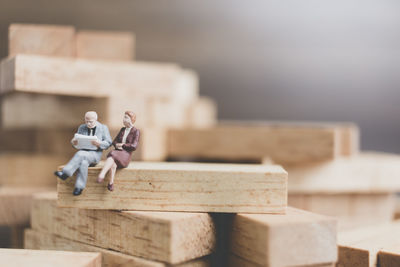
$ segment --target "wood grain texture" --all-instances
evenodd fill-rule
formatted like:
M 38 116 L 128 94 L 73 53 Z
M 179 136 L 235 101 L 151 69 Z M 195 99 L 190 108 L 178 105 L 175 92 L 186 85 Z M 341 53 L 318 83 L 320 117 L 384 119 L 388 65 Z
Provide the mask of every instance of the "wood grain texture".
M 122 267 L 160 267 L 168 266 L 181 267 L 205 267 L 210 266 L 210 262 L 208 258 L 197 259 L 187 262 L 181 264 L 171 265 L 161 262 L 148 260 L 143 258 L 137 257 L 106 249 L 101 248 L 75 241 L 52 234 L 38 231 L 30 229 L 26 229 L 24 234 L 25 236 L 24 243 L 26 249 L 54 250 L 73 251 L 101 252 L 102 257 L 102 267 L 109 267 L 117 266 Z
M 324 125 L 284 123 L 241 123 L 237 122 L 221 124 L 216 127 L 204 129 L 178 129 L 169 131 L 168 136 L 168 155 L 175 157 L 186 157 L 212 159 L 233 160 L 256 160 L 260 161 L 263 157 L 268 156 L 276 163 L 281 164 L 291 164 L 333 159 L 339 154 L 341 145 L 340 132 L 337 127 L 329 125 Z
M 67 26 L 31 24 L 11 24 L 9 27 L 8 39 L 9 41 L 8 46 L 9 52 L 8 56 L 13 56 L 17 54 L 32 54 L 53 56 L 60 57 L 75 57 L 75 29 L 71 26 Z
M 287 213 L 283 215 L 261 214 L 239 214 L 234 217 L 232 226 L 231 243 L 231 252 L 246 260 L 262 266 L 292 266 L 318 264 L 336 262 L 337 258 L 336 235 L 336 223 L 335 219 L 293 208 L 288 208 Z
M 350 157 L 341 156 L 332 161 L 316 162 L 293 166 L 285 165 L 285 169 L 290 173 L 290 178 L 288 186 L 289 193 L 330 193 L 357 192 L 361 193 L 378 192 L 395 192 L 400 190 L 400 155 L 372 152 L 364 152 Z
M 339 232 L 338 239 L 338 248 L 339 252 L 338 267 L 369 267 L 376 266 L 378 257 L 377 256 L 379 252 L 387 250 L 388 252 L 393 248 L 400 246 L 400 240 L 398 237 L 400 234 L 400 221 L 394 221 L 394 222 L 359 228 L 349 231 Z M 389 265 L 393 267 L 397 265 Z
M 102 31 L 83 30 L 76 33 L 76 57 L 81 58 L 91 59 L 108 60 L 113 60 L 130 61 L 134 59 L 135 43 L 135 35 L 130 32 Z
M 400 266 L 400 245 L 390 247 L 386 247 L 378 252 L 378 266 L 381 267 L 385 267 Z
M 364 226 L 382 223 L 389 222 L 393 219 L 395 207 L 395 203 L 394 194 L 390 193 L 354 193 L 320 194 L 316 193 L 304 194 L 295 194 L 289 193 L 288 200 L 288 204 L 294 207 L 329 216 L 335 217 L 338 221 L 338 230 L 348 230 Z
M 32 197 L 34 193 L 49 191 L 52 188 L 30 187 L 0 187 L 0 225 L 17 226 L 24 226 L 29 224 L 31 211 Z M 54 188 L 51 190 L 56 190 Z
M 44 251 L 39 250 L 17 249 L 0 249 L 0 261 L 3 263 L 7 263 L 7 266 L 14 267 L 28 266 L 37 267 L 52 267 L 56 266 L 61 267 L 68 267 L 72 266 L 77 267 L 101 267 L 101 257 L 100 253 L 56 251 L 50 251 L 52 250 Z
M 173 264 L 180 263 L 211 254 L 215 246 L 215 231 L 213 222 L 209 214 L 201 213 L 171 213 L 130 211 L 124 212 L 105 210 L 94 210 L 71 208 L 58 208 L 56 194 L 40 194 L 34 197 L 31 220 L 32 228 L 36 231 L 43 231 L 86 244 L 118 251 L 130 255 Z
M 76 197 L 71 194 L 74 188 L 74 179 L 69 179 L 65 181 L 59 181 L 58 188 L 58 206 L 63 207 L 73 207 L 80 208 L 101 209 L 171 211 L 250 213 L 282 213 L 286 210 L 287 196 L 287 173 L 282 167 L 275 165 L 270 166 L 254 164 L 217 164 L 166 162 L 133 162 L 126 168 L 118 170 L 115 179 L 115 188 L 113 192 L 108 191 L 105 185 L 95 182 L 102 166 L 89 168 L 88 181 L 86 187 L 81 195 Z

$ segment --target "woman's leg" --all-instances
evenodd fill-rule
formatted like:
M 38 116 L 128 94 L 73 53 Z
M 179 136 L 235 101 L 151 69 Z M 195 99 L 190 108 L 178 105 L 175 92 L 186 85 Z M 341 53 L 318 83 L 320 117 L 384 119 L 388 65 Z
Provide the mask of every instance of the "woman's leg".
M 110 184 L 113 184 L 114 183 L 114 179 L 117 168 L 117 166 L 115 162 L 114 163 L 111 168 L 111 173 Z
M 98 180 L 97 180 L 99 183 L 103 181 L 107 172 L 108 172 L 113 165 L 114 163 L 115 165 L 114 159 L 112 157 L 108 157 L 103 168 L 102 169 L 98 177 Z

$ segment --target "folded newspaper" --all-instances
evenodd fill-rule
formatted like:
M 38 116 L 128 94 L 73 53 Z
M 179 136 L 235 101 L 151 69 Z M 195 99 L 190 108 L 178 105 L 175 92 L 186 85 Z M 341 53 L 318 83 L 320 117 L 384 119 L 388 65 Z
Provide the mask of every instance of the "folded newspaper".
M 98 150 L 98 147 L 92 144 L 92 141 L 98 141 L 98 140 L 97 136 L 91 136 L 78 134 L 74 134 L 74 139 L 78 141 L 77 145 L 75 146 L 73 146 L 77 149 Z

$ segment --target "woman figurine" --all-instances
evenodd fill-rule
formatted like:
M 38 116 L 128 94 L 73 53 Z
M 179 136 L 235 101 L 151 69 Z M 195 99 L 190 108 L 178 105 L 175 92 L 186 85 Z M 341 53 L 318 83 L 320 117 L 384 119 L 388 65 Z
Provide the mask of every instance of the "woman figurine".
M 111 169 L 111 176 L 109 184 L 107 186 L 108 190 L 113 191 L 114 189 L 114 178 L 117 168 L 124 168 L 128 166 L 131 160 L 132 156 L 132 152 L 135 151 L 138 145 L 140 133 L 138 129 L 133 126 L 136 120 L 136 115 L 131 111 L 126 111 L 123 118 L 123 123 L 125 127 L 121 128 L 118 134 L 115 138 L 112 144 L 116 149 L 112 151 L 107 155 L 107 159 L 104 166 L 99 175 L 97 181 L 98 183 L 102 183 L 104 181 L 106 173 Z

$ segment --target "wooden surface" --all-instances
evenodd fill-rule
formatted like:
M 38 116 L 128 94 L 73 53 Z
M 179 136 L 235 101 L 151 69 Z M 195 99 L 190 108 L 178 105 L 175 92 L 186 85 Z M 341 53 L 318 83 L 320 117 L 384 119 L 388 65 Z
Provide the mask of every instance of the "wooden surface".
M 388 247 L 386 247 L 378 252 L 378 261 L 379 267 L 385 267 L 400 266 L 400 245 L 396 245 L 397 246 Z
M 247 261 L 252 262 L 261 266 L 292 266 L 318 264 L 336 262 L 337 258 L 336 235 L 336 221 L 332 218 L 288 207 L 286 215 L 258 214 L 239 214 L 234 217 L 232 226 L 231 245 L 231 252 Z
M 86 244 L 103 248 L 107 248 L 127 254 L 153 260 L 176 264 L 198 258 L 209 254 L 213 251 L 215 244 L 215 231 L 213 222 L 209 214 L 201 213 L 170 213 L 129 211 L 123 212 L 104 210 L 91 210 L 71 208 L 57 208 L 57 198 L 55 194 L 40 194 L 34 197 L 31 220 L 32 228 L 36 231 L 46 232 Z
M 282 167 L 275 165 L 270 166 L 258 164 L 217 164 L 166 162 L 133 162 L 126 168 L 117 170 L 113 192 L 108 191 L 105 184 L 98 184 L 96 180 L 102 166 L 89 168 L 88 181 L 86 187 L 81 195 L 77 197 L 71 194 L 74 188 L 74 179 L 69 179 L 65 181 L 59 181 L 58 188 L 58 206 L 63 207 L 73 207 L 80 208 L 101 209 L 171 211 L 250 213 L 281 213 L 285 211 L 287 198 L 287 174 Z
M 335 217 L 338 221 L 338 227 L 340 230 L 353 229 L 361 226 L 365 226 L 380 223 L 389 222 L 393 219 L 395 206 L 395 201 L 393 193 L 354 193 L 320 194 L 316 193 L 304 194 L 295 194 L 289 193 L 288 200 L 288 204 L 294 207 L 329 216 Z
M 135 35 L 130 32 L 102 31 L 95 31 L 85 30 L 83 31 L 78 31 L 76 34 L 76 57 L 81 58 L 93 59 L 108 60 L 121 60 L 130 61 L 134 59 L 135 43 Z
M 29 250 L 27 249 L 0 249 L 0 262 L 6 263 L 6 266 L 15 267 L 29 266 L 34 267 L 69 267 L 73 266 L 76 267 L 101 267 L 101 257 L 100 253 L 78 252 L 54 251 Z
M 25 232 L 25 248 L 29 249 L 52 250 L 75 251 L 100 252 L 102 256 L 102 267 L 109 267 L 117 266 L 122 267 L 157 267 L 172 266 L 171 265 L 156 261 L 147 260 L 143 258 L 137 257 L 106 249 L 101 248 L 75 241 L 52 234 L 31 229 L 27 229 Z M 207 258 L 202 258 L 179 264 L 173 266 L 179 267 L 203 267 L 210 266 L 209 259 Z
M 350 231 L 340 232 L 338 236 L 339 255 L 338 264 L 339 267 L 369 267 L 376 266 L 377 262 L 377 256 L 380 251 L 390 251 L 392 248 L 400 246 L 400 241 L 399 237 L 400 233 L 400 221 L 395 221 L 395 222 L 355 229 Z M 398 265 L 390 265 L 394 267 Z
M 268 156 L 276 163 L 281 164 L 291 164 L 333 159 L 342 151 L 341 144 L 340 132 L 338 128 L 334 126 L 326 125 L 279 123 L 241 123 L 237 122 L 234 124 L 221 124 L 216 127 L 204 129 L 179 129 L 169 131 L 168 138 L 168 155 L 172 157 L 185 157 L 211 159 L 234 160 L 256 160 L 260 161 L 263 157 Z
M 31 54 L 46 55 L 60 57 L 71 57 L 75 56 L 75 30 L 73 26 L 68 26 L 29 24 L 11 24 L 9 27 L 8 41 L 9 56 L 13 56 L 17 54 Z
M 22 188 L 20 187 L 0 187 L 0 225 L 17 226 L 24 226 L 28 224 L 30 219 L 31 210 L 32 196 L 35 193 L 47 191 L 51 190 L 51 188 L 31 187 Z M 55 190 L 55 188 L 52 189 Z
M 295 166 L 285 165 L 285 169 L 290 173 L 290 177 L 288 187 L 289 193 L 332 193 L 355 192 L 365 193 L 374 192 L 395 192 L 400 190 L 400 155 L 371 152 L 364 152 L 350 157 L 342 156 L 330 161 L 303 164 Z
M 185 113 L 186 117 L 186 123 L 187 127 L 192 128 L 205 128 L 214 127 L 217 123 L 217 103 L 211 98 L 202 96 L 189 105 Z
M 271 265 L 260 265 L 256 263 L 249 261 L 246 260 L 234 254 L 230 254 L 229 257 L 228 266 L 231 267 L 256 267 L 273 266 Z M 337 265 L 334 263 L 328 263 L 326 264 L 318 264 L 295 266 L 298 267 L 334 267 Z M 277 265 L 280 266 L 282 265 Z

